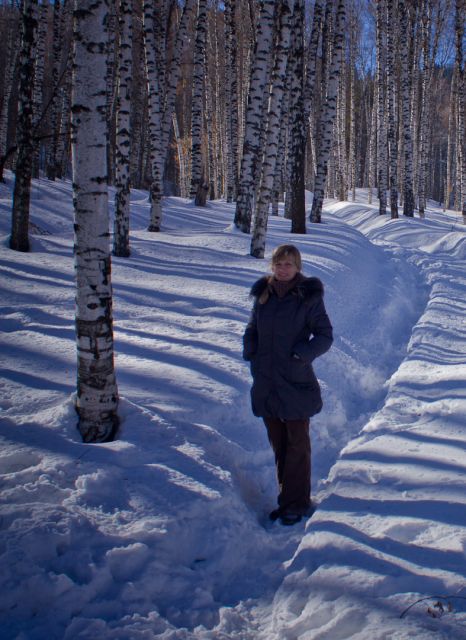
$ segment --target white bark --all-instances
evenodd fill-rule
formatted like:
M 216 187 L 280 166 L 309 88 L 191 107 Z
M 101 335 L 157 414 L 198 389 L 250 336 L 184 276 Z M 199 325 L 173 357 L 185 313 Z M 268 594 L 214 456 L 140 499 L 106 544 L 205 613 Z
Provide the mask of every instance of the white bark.
M 160 44 L 155 35 L 161 31 L 157 25 L 159 21 L 155 11 L 154 3 L 150 0 L 145 0 L 143 5 L 144 17 L 144 42 L 147 80 L 148 84 L 150 156 L 152 182 L 150 188 L 151 209 L 148 230 L 156 232 L 161 230 L 162 217 L 163 176 L 173 118 L 177 87 L 181 71 L 180 59 L 184 48 L 184 43 L 188 40 L 187 31 L 190 17 L 196 0 L 187 0 L 185 4 L 176 35 L 176 39 L 173 49 L 173 55 L 168 72 L 161 70 L 159 66 L 165 58 L 160 51 Z M 161 86 L 160 81 L 161 77 L 165 85 Z
M 460 196 L 459 202 L 464 224 L 466 224 L 466 89 L 464 48 L 465 20 L 465 0 L 456 0 L 455 11 L 456 55 L 455 59 L 457 80 L 457 100 L 458 128 L 457 163 L 458 167 L 457 174 L 458 178 L 457 183 L 457 189 Z
M 329 69 L 329 78 L 327 88 L 327 93 L 319 124 L 321 133 L 317 155 L 317 162 L 313 201 L 310 218 L 312 222 L 321 222 L 321 215 L 327 178 L 328 163 L 332 146 L 332 134 L 336 111 L 336 103 L 341 62 L 344 45 L 344 30 L 346 14 L 345 0 L 338 0 L 331 65 Z
M 394 27 L 397 23 L 396 17 L 396 5 L 388 1 L 387 10 L 387 99 L 388 121 L 388 142 L 389 164 L 390 210 L 392 219 L 398 218 L 398 150 L 396 100 L 396 78 L 395 55 L 395 38 Z
M 58 86 L 59 82 L 61 65 L 62 37 L 61 29 L 62 19 L 61 21 L 62 6 L 60 2 L 55 2 L 53 10 L 53 33 L 52 50 L 53 56 L 52 79 L 52 85 L 54 93 L 52 100 L 50 126 L 52 134 L 52 139 L 48 147 L 47 160 L 47 178 L 51 180 L 55 180 L 57 172 L 57 154 L 58 142 L 60 103 L 60 95 Z
M 144 4 L 144 43 L 148 88 L 150 156 L 152 182 L 150 188 L 150 197 L 151 207 L 148 231 L 155 232 L 160 232 L 162 216 L 163 176 L 165 155 L 166 151 L 162 139 L 161 88 L 159 82 L 159 75 L 157 67 L 157 45 L 155 37 L 155 10 L 153 0 L 146 0 Z
M 377 120 L 377 181 L 379 204 L 379 214 L 385 215 L 387 203 L 386 199 L 387 187 L 387 176 L 388 158 L 387 139 L 386 116 L 386 53 L 387 49 L 386 32 L 386 0 L 377 0 L 377 85 L 378 89 L 377 94 L 378 99 Z
M 422 45 L 422 56 L 423 60 L 420 108 L 419 141 L 418 199 L 419 205 L 419 213 L 422 218 L 425 214 L 427 185 L 429 169 L 430 146 L 431 134 L 430 128 L 432 115 L 432 103 L 431 96 L 434 72 L 434 66 L 437 55 L 440 34 L 443 30 L 444 14 L 438 6 L 434 21 L 433 10 L 433 0 L 424 0 L 423 6 L 422 23 L 423 38 Z
M 335 143 L 335 150 L 336 168 L 335 175 L 336 197 L 342 201 L 347 200 L 348 190 L 348 161 L 346 149 L 346 115 L 347 109 L 346 92 L 347 76 L 345 60 L 342 60 L 337 105 L 337 116 L 335 124 L 335 133 L 334 137 Z
M 129 236 L 130 214 L 130 150 L 131 140 L 130 121 L 132 66 L 132 18 L 133 4 L 132 0 L 119 0 L 119 13 L 120 43 L 118 55 L 117 96 L 117 114 L 115 163 L 115 184 L 116 188 L 115 199 L 114 236 L 113 251 L 115 255 L 125 257 L 130 256 Z
M 25 252 L 29 251 L 29 221 L 30 189 L 32 174 L 32 166 L 34 149 L 33 132 L 33 103 L 32 99 L 34 70 L 34 59 L 33 55 L 37 25 L 36 13 L 37 9 L 37 0 L 24 0 L 23 4 L 21 30 L 20 73 L 20 80 L 18 102 L 19 109 L 18 113 L 17 136 L 18 155 L 15 170 L 15 181 L 13 197 L 12 220 L 12 227 L 9 245 L 11 249 Z
M 375 184 L 375 173 L 377 162 L 376 154 L 377 148 L 377 87 L 375 83 L 374 84 L 371 113 L 371 121 L 369 134 L 368 157 L 369 155 L 368 172 L 368 203 L 372 205 L 373 192 Z
M 451 204 L 452 185 L 453 175 L 454 158 L 456 123 L 456 66 L 451 79 L 449 109 L 447 144 L 446 171 L 444 197 L 444 210 L 450 208 Z
M 15 24 L 11 24 L 8 31 L 7 48 L 6 54 L 8 63 L 4 72 L 4 89 L 1 102 L 0 121 L 0 158 L 1 162 L 0 181 L 3 181 L 3 162 L 7 152 L 7 141 L 9 116 L 10 98 L 12 92 L 15 73 L 20 47 L 20 33 Z
M 180 193 L 181 197 L 186 198 L 188 197 L 189 189 L 187 174 L 187 168 L 188 160 L 184 151 L 180 135 L 177 117 L 175 112 L 173 115 L 173 126 L 175 141 L 177 152 L 179 175 Z
M 348 186 L 351 193 L 351 199 L 354 203 L 356 199 L 356 164 L 357 160 L 356 155 L 356 104 L 355 95 L 356 59 L 356 47 L 357 43 L 356 38 L 357 26 L 356 17 L 353 9 L 351 13 L 350 30 L 350 56 L 349 65 L 350 103 L 349 110 L 350 114 L 349 137 L 349 157 L 348 178 L 349 182 Z
M 239 186 L 234 224 L 245 233 L 249 233 L 254 203 L 254 197 L 257 178 L 257 161 L 260 149 L 261 122 L 262 118 L 265 90 L 268 85 L 269 59 L 273 45 L 275 0 L 263 0 L 257 28 L 256 42 L 249 89 L 248 101 Z
M 236 25 L 236 0 L 225 0 L 225 90 L 226 112 L 226 188 L 227 202 L 233 202 L 236 198 L 238 183 L 238 105 L 237 60 Z
M 193 199 L 202 185 L 205 171 L 205 167 L 202 149 L 203 127 L 203 121 L 204 111 L 203 107 L 204 93 L 205 61 L 205 53 L 207 22 L 207 0 L 198 0 L 198 12 L 194 58 L 193 83 L 192 106 L 191 133 L 192 146 L 191 151 L 191 178 L 190 195 Z
M 251 243 L 251 255 L 257 258 L 264 258 L 268 213 L 271 197 L 276 164 L 279 139 L 282 100 L 285 90 L 285 79 L 291 31 L 290 27 L 293 8 L 293 2 L 284 0 L 280 5 L 280 28 L 274 68 L 272 76 L 272 88 L 269 105 L 266 139 L 260 187 L 256 205 Z
M 292 222 L 291 227 L 291 233 L 306 234 L 305 187 L 305 159 L 307 120 L 304 105 L 304 24 L 305 20 L 304 9 L 304 1 L 296 0 L 294 7 L 290 56 L 290 74 L 289 105 L 287 110 L 290 114 L 288 151 L 288 166 L 287 199 Z M 313 80 L 308 79 L 309 83 L 313 86 Z
M 48 4 L 39 4 L 36 9 L 38 24 L 34 55 L 35 61 L 33 95 L 33 128 L 36 139 L 34 146 L 33 172 L 35 177 L 39 177 L 39 168 L 40 144 L 37 138 L 39 136 L 42 117 L 43 105 L 43 85 L 45 61 L 47 23 L 48 17 Z
M 72 106 L 72 137 L 73 189 L 75 213 L 76 324 L 78 371 L 76 407 L 79 418 L 78 428 L 85 442 L 101 442 L 113 439 L 118 425 L 117 409 L 118 395 L 114 369 L 112 303 L 106 158 L 107 148 L 106 91 L 106 52 L 108 4 L 106 0 L 75 0 L 73 87 Z
M 411 88 L 409 62 L 409 44 L 406 38 L 402 36 L 401 41 L 401 81 L 402 103 L 402 120 L 403 134 L 404 156 L 404 180 L 403 215 L 410 217 L 414 217 L 413 173 L 413 158 L 412 141 L 411 118 L 411 105 L 410 96 Z M 400 32 L 405 34 L 408 33 L 409 21 L 407 6 L 404 0 L 400 0 L 398 5 L 400 18 Z

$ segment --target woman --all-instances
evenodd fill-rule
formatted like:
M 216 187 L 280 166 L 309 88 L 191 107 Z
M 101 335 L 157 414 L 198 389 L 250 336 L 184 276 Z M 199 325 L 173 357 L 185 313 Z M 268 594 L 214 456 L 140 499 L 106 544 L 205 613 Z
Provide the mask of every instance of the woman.
M 272 275 L 262 277 L 252 286 L 251 294 L 255 299 L 251 315 L 243 337 L 244 346 L 243 357 L 250 362 L 253 381 L 251 393 L 253 415 L 263 418 L 274 454 L 279 485 L 278 506 L 270 515 L 271 520 L 280 519 L 282 524 L 293 525 L 311 512 L 310 488 L 311 466 L 311 449 L 309 433 L 309 419 L 321 410 L 322 402 L 319 384 L 312 368 L 312 361 L 330 348 L 333 340 L 332 327 L 326 312 L 323 300 L 323 285 L 319 279 L 306 277 L 301 273 L 302 263 L 299 250 L 294 245 L 280 245 L 273 251 L 271 265 Z

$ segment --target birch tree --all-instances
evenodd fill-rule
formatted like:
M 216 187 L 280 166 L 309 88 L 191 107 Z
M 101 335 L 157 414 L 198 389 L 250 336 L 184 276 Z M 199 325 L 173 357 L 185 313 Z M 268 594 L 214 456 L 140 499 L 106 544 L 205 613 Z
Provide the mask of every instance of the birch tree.
M 291 29 L 291 18 L 293 10 L 293 4 L 291 0 L 281 2 L 279 8 L 280 14 L 279 31 L 277 35 L 277 42 L 275 62 L 272 77 L 272 87 L 269 105 L 266 140 L 261 169 L 261 182 L 256 205 L 251 243 L 251 255 L 257 258 L 263 258 L 265 251 L 265 242 L 269 207 L 270 203 L 276 164 L 279 139 L 282 102 L 285 91 L 285 80 Z
M 322 37 L 324 17 L 325 0 L 315 0 L 313 13 L 312 28 L 309 43 L 307 50 L 307 61 L 305 73 L 304 100 L 304 119 L 306 127 L 306 137 L 309 141 L 309 155 L 311 159 L 313 170 L 312 181 L 314 183 L 316 162 L 316 119 L 315 115 L 317 102 L 315 96 L 317 92 L 316 82 L 317 64 L 319 43 Z
M 337 111 L 334 126 L 335 171 L 334 175 L 335 179 L 335 194 L 338 199 L 343 201 L 347 199 L 348 191 L 348 162 L 346 144 L 347 146 L 346 125 L 347 103 L 346 95 L 347 85 L 347 66 L 344 59 L 342 63 L 339 81 L 339 88 L 337 102 Z
M 239 186 L 234 223 L 243 233 L 249 233 L 251 224 L 257 177 L 257 166 L 260 147 L 261 129 L 265 92 L 268 81 L 269 62 L 272 50 L 274 31 L 274 15 L 276 3 L 272 0 L 262 0 L 260 13 L 258 21 L 256 38 L 249 89 Z
M 377 88 L 374 84 L 371 112 L 369 136 L 368 155 L 368 203 L 372 205 L 372 200 L 375 183 L 375 177 L 377 162 L 377 105 L 377 101 L 376 96 Z
M 151 207 L 148 231 L 160 232 L 162 214 L 163 178 L 165 152 L 162 137 L 161 87 L 157 65 L 157 43 L 155 37 L 156 29 L 155 25 L 156 19 L 154 1 L 148 0 L 143 5 L 144 15 L 143 19 L 144 29 L 144 45 L 148 90 L 149 122 L 150 155 L 151 173 L 150 198 Z
M 305 175 L 306 125 L 304 103 L 304 4 L 303 0 L 296 0 L 294 5 L 289 62 L 290 75 L 289 79 L 290 87 L 289 91 L 290 95 L 289 104 L 290 119 L 288 153 L 288 167 L 287 196 L 289 209 L 291 217 L 291 232 L 301 234 L 306 233 L 305 188 Z
M 62 30 L 61 29 L 62 21 L 61 17 L 62 13 L 62 7 L 61 2 L 55 2 L 53 9 L 53 29 L 52 52 L 53 56 L 52 77 L 52 84 L 54 91 L 52 99 L 51 114 L 51 126 L 52 136 L 51 143 L 48 148 L 46 169 L 47 173 L 47 178 L 53 181 L 56 179 L 57 169 L 58 125 L 58 121 L 60 110 L 60 95 L 58 87 L 61 68 Z
M 421 91 L 419 125 L 419 146 L 418 153 L 419 159 L 418 182 L 418 191 L 419 215 L 424 218 L 426 205 L 426 193 L 429 169 L 429 156 L 431 149 L 430 140 L 431 136 L 430 127 L 432 112 L 432 105 L 431 94 L 434 76 L 435 60 L 437 56 L 439 39 L 443 29 L 445 16 L 442 8 L 438 4 L 434 16 L 434 2 L 430 0 L 423 0 L 421 20 L 422 24 L 422 69 L 420 91 Z
M 386 0 L 377 0 L 377 97 L 378 101 L 377 108 L 377 181 L 379 204 L 379 214 L 386 215 L 387 172 L 388 160 L 386 118 L 386 64 L 387 42 L 386 33 L 387 29 L 386 16 L 387 9 Z
M 114 439 L 118 426 L 118 394 L 114 368 L 112 301 L 107 182 L 106 58 L 108 4 L 107 0 L 74 0 L 74 45 L 72 119 L 73 192 L 75 215 L 76 327 L 77 353 L 77 385 L 76 408 L 79 418 L 78 427 L 84 442 L 104 442 Z
M 462 214 L 464 224 L 466 224 L 466 121 L 466 84 L 465 75 L 464 44 L 466 4 L 465 0 L 456 0 L 455 9 L 455 36 L 456 50 L 455 61 L 457 81 L 457 93 L 458 133 L 457 158 L 458 174 L 457 186 L 460 196 L 460 210 Z
M 34 72 L 33 98 L 33 135 L 35 139 L 34 149 L 33 170 L 34 177 L 39 177 L 39 168 L 40 146 L 39 137 L 43 116 L 44 103 L 43 96 L 43 84 L 45 65 L 46 37 L 47 31 L 48 9 L 48 4 L 44 3 L 36 6 L 38 24 L 36 34 L 34 52 L 35 65 Z
M 449 104 L 447 143 L 446 172 L 444 194 L 444 210 L 450 208 L 453 183 L 454 154 L 456 134 L 456 108 L 457 104 L 456 99 L 456 65 L 451 80 Z
M 336 112 L 336 104 L 340 69 L 344 48 L 344 31 L 346 15 L 345 0 L 338 0 L 336 11 L 336 17 L 332 56 L 329 72 L 327 91 L 320 118 L 319 127 L 321 133 L 316 160 L 316 173 L 314 189 L 314 194 L 310 218 L 312 222 L 321 222 L 321 216 L 327 178 L 328 163 L 332 146 L 332 135 Z
M 173 53 L 168 70 L 158 68 L 162 59 L 160 52 L 162 43 L 157 41 L 156 34 L 161 32 L 156 26 L 157 22 L 153 0 L 146 0 L 143 6 L 143 27 L 145 59 L 147 79 L 148 109 L 151 176 L 150 194 L 151 208 L 148 230 L 155 232 L 160 231 L 162 219 L 162 205 L 164 168 L 169 146 L 169 137 L 172 126 L 178 83 L 181 71 L 180 59 L 184 48 L 184 43 L 189 40 L 187 36 L 188 25 L 196 0 L 187 0 L 184 7 L 177 29 L 173 47 Z
M 8 128 L 10 115 L 10 99 L 14 86 L 14 81 L 20 48 L 20 39 L 21 35 L 20 30 L 16 28 L 16 21 L 11 17 L 8 21 L 8 25 L 6 55 L 7 64 L 5 66 L 3 84 L 3 92 L 1 104 L 0 119 L 0 182 L 3 182 L 3 173 L 4 167 L 7 157 Z
M 22 11 L 21 34 L 20 69 L 20 83 L 19 87 L 17 137 L 18 155 L 16 163 L 12 215 L 12 227 L 9 245 L 11 249 L 26 252 L 30 250 L 29 233 L 29 217 L 30 195 L 34 149 L 33 128 L 33 108 L 32 95 L 34 83 L 34 59 L 33 55 L 37 25 L 37 0 L 24 0 Z
M 115 169 L 115 160 L 114 156 L 115 148 L 116 128 L 117 76 L 117 66 L 119 39 L 117 9 L 118 2 L 109 2 L 109 11 L 107 19 L 107 31 L 112 36 L 108 38 L 107 51 L 106 82 L 107 112 L 108 143 L 107 146 L 107 164 L 108 180 L 109 184 L 114 184 L 115 180 L 114 167 Z
M 411 103 L 410 98 L 411 88 L 411 84 L 409 62 L 410 59 L 408 38 L 402 36 L 400 49 L 401 57 L 401 88 L 402 110 L 403 143 L 404 155 L 404 174 L 403 197 L 403 215 L 410 217 L 414 217 L 413 169 L 413 156 L 411 122 Z M 410 25 L 408 10 L 405 0 L 400 0 L 398 4 L 400 33 L 405 34 L 409 33 Z
M 390 204 L 391 218 L 394 219 L 398 218 L 398 161 L 396 95 L 396 76 L 395 53 L 395 34 L 392 25 L 396 24 L 396 4 L 389 1 L 386 8 L 387 10 L 387 101 L 388 123 L 388 140 L 389 170 Z
M 226 143 L 227 165 L 226 186 L 227 202 L 232 202 L 236 197 L 238 185 L 238 105 L 237 82 L 237 52 L 236 29 L 236 0 L 225 0 L 225 83 L 226 105 Z
M 207 24 L 207 0 L 198 0 L 198 12 L 194 53 L 193 89 L 192 102 L 191 137 L 192 141 L 191 158 L 191 180 L 190 195 L 193 199 L 198 194 L 198 190 L 203 188 L 203 181 L 205 181 L 205 163 L 202 152 L 203 130 L 203 121 L 204 111 L 203 107 L 204 95 L 205 57 L 206 36 Z
M 131 86 L 132 72 L 132 0 L 119 0 L 119 20 L 120 42 L 118 55 L 117 94 L 117 108 L 115 185 L 116 186 L 115 201 L 114 236 L 113 251 L 116 256 L 126 257 L 130 255 L 129 236 L 130 212 L 130 144 L 131 140 L 130 121 Z
M 348 173 L 349 187 L 351 191 L 351 199 L 354 203 L 356 199 L 356 164 L 357 160 L 356 155 L 356 91 L 355 87 L 356 81 L 356 53 L 357 23 L 354 8 L 352 6 L 350 21 L 349 63 L 350 104 L 349 109 L 350 116 L 348 153 L 349 161 Z

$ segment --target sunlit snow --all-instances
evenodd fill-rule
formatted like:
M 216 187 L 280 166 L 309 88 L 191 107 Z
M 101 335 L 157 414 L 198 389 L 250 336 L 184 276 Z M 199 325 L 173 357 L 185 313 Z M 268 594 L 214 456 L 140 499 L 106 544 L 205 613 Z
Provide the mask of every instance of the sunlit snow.
M 250 238 L 233 228 L 234 205 L 218 200 L 201 209 L 181 198 L 165 198 L 162 233 L 148 233 L 149 206 L 146 191 L 132 191 L 131 258 L 113 258 L 115 357 L 122 427 L 116 442 L 91 446 L 80 442 L 73 405 L 76 371 L 74 316 L 73 217 L 70 182 L 34 181 L 31 206 L 32 252 L 19 254 L 8 249 L 13 176 L 9 172 L 0 188 L 1 273 L 0 326 L 0 580 L 1 638 L 7 640 L 224 639 L 259 640 L 414 640 L 466 638 L 466 229 L 459 215 L 430 203 L 426 219 L 380 216 L 362 189 L 356 202 L 326 202 L 322 225 L 308 225 L 308 235 L 290 235 L 290 223 L 282 217 L 270 217 L 265 261 L 249 257 Z M 312 420 L 313 496 L 319 506 L 311 519 L 292 528 L 270 523 L 266 515 L 275 506 L 276 488 L 272 456 L 262 422 L 252 416 L 249 401 L 250 373 L 241 356 L 241 336 L 250 311 L 250 285 L 267 270 L 271 249 L 282 242 L 294 242 L 303 254 L 305 274 L 323 279 L 327 309 L 334 325 L 335 343 L 315 364 L 323 392 L 324 410 Z

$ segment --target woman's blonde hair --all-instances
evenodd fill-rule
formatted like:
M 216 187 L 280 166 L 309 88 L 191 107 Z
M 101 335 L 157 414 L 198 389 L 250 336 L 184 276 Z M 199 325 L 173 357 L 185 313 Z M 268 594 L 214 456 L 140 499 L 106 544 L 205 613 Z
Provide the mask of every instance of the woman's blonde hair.
M 302 266 L 302 260 L 300 252 L 294 245 L 287 244 L 277 246 L 272 253 L 271 260 L 271 265 L 274 265 L 283 259 L 290 257 L 294 260 L 298 272 L 301 272 Z M 257 301 L 261 304 L 265 304 L 269 298 L 271 287 L 270 282 L 273 276 L 270 276 L 268 284 Z
M 283 244 L 278 246 L 273 250 L 271 258 L 271 264 L 274 265 L 278 262 L 285 258 L 292 257 L 299 272 L 302 270 L 302 260 L 301 255 L 298 249 L 294 245 L 288 244 Z

